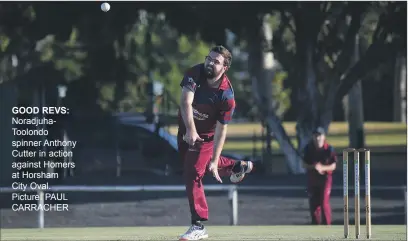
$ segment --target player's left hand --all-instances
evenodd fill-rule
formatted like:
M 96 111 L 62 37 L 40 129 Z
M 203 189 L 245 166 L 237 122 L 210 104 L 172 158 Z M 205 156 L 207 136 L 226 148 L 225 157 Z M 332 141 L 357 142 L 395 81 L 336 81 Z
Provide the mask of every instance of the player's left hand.
M 218 170 L 218 163 L 214 162 L 216 161 L 211 161 L 208 168 L 211 173 L 212 171 L 212 173 L 214 177 L 218 182 L 222 183 L 222 180 L 219 175 Z

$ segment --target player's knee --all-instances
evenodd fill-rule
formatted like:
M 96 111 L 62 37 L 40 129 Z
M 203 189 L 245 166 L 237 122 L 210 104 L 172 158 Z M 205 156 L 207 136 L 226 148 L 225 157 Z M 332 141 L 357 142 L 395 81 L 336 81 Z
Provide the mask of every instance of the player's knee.
M 324 207 L 330 206 L 330 198 L 329 197 L 325 197 L 322 201 L 322 206 L 326 206 Z

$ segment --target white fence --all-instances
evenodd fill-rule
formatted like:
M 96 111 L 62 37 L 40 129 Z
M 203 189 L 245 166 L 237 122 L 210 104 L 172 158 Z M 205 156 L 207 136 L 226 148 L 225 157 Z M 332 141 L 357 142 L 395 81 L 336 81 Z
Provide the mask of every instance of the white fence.
M 185 187 L 181 185 L 175 185 L 171 186 L 163 185 L 141 185 L 137 186 L 53 186 L 46 190 L 34 189 L 28 189 L 24 192 L 37 192 L 40 197 L 38 204 L 44 205 L 44 191 L 67 192 L 138 192 L 136 191 L 161 192 L 166 191 L 170 192 L 185 191 Z M 228 199 L 231 208 L 230 225 L 238 225 L 238 190 L 255 191 L 267 191 L 290 190 L 297 191 L 302 190 L 306 190 L 306 187 L 300 186 L 248 186 L 226 185 L 205 185 L 205 191 L 228 191 Z M 400 190 L 404 196 L 404 204 L 406 217 L 405 219 L 407 222 L 407 188 L 404 186 L 373 186 L 370 190 Z M 38 212 L 38 228 L 44 228 L 44 210 L 40 209 Z M 0 187 L 0 193 L 12 193 L 18 191 L 9 187 Z M 334 186 L 331 190 L 342 190 L 343 186 Z M 349 190 L 353 190 L 355 187 L 349 187 Z M 360 188 L 364 190 L 364 186 Z

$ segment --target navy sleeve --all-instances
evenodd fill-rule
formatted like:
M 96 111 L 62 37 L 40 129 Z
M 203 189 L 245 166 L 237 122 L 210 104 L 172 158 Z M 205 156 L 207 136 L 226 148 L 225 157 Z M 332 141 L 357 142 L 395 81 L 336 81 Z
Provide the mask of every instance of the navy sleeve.
M 236 105 L 233 92 L 230 88 L 229 90 L 226 90 L 223 94 L 225 98 L 221 101 L 220 107 L 220 111 L 218 119 L 219 122 L 223 124 L 228 124 L 232 119 L 233 114 L 235 109 L 235 105 Z
M 330 155 L 329 162 L 328 164 L 332 164 L 337 162 L 337 155 L 334 148 L 332 147 L 334 146 L 329 146 Z
M 184 76 L 180 84 L 180 85 L 182 88 L 186 88 L 195 93 L 196 87 L 197 87 L 197 83 L 195 78 L 196 78 L 193 71 L 191 70 L 184 75 Z
M 313 162 L 309 146 L 309 144 L 307 144 L 303 151 L 304 155 L 304 162 L 309 165 L 312 165 L 313 163 Z

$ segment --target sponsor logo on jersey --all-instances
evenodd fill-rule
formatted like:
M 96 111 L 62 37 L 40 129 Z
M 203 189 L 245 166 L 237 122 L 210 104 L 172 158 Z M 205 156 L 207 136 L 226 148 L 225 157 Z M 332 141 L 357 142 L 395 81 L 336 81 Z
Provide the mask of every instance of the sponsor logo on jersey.
M 199 120 L 204 120 L 208 119 L 209 115 L 208 117 L 208 114 L 201 113 L 195 109 L 193 107 L 193 115 L 194 119 Z

